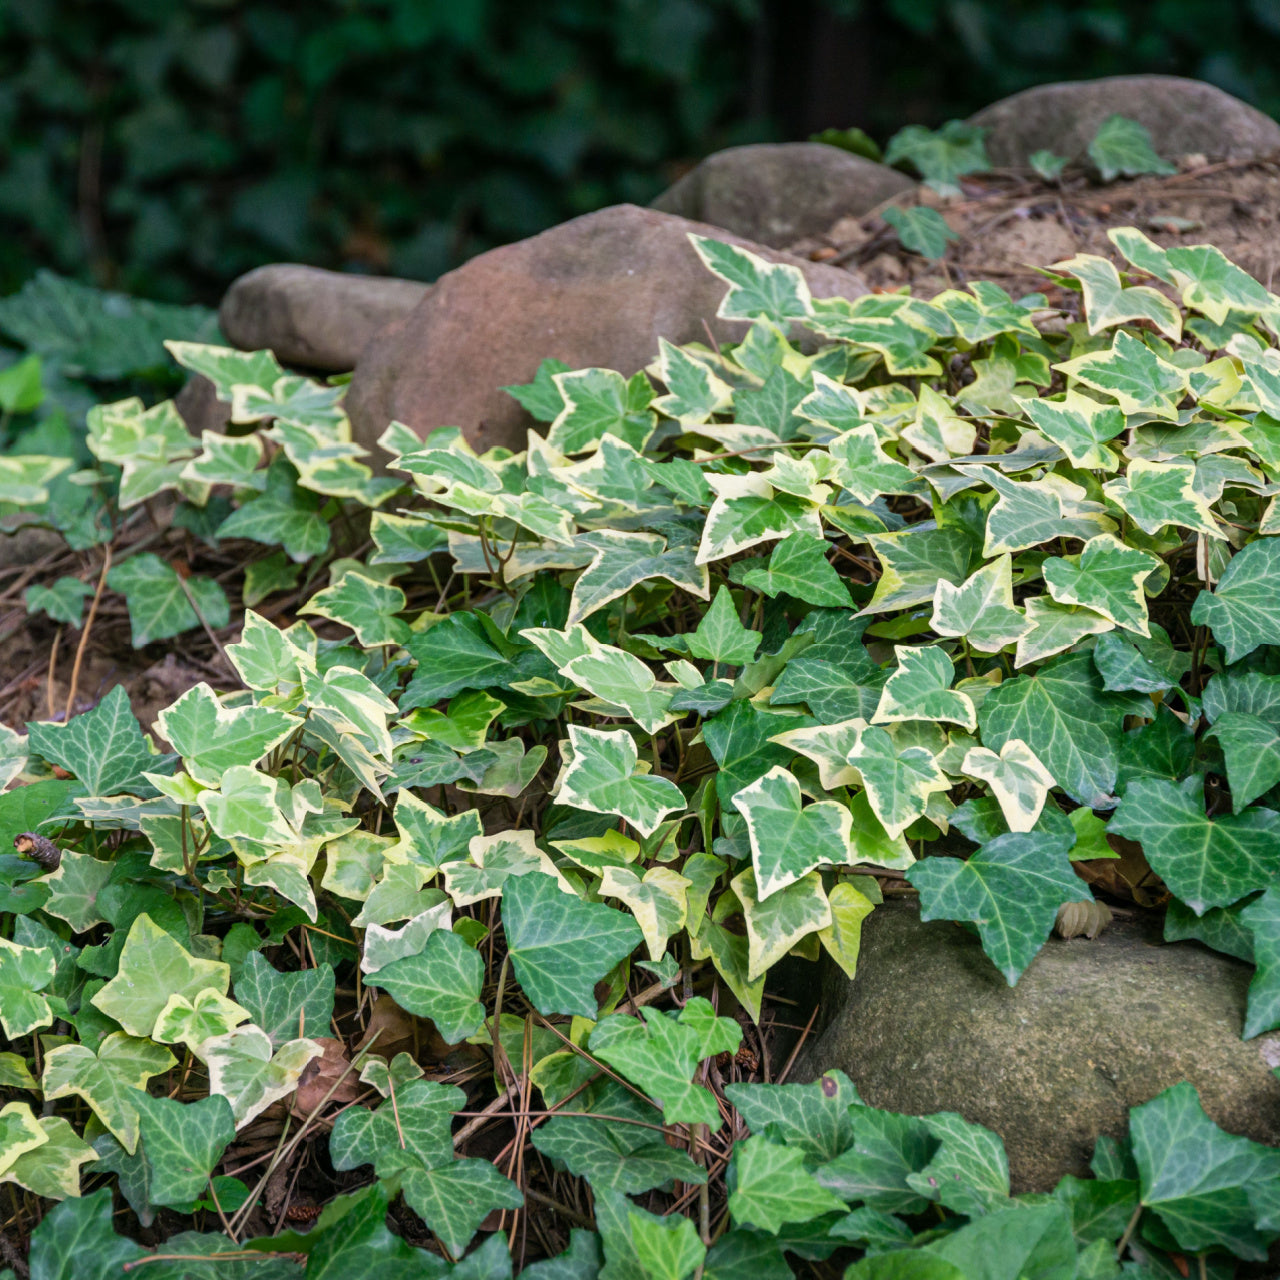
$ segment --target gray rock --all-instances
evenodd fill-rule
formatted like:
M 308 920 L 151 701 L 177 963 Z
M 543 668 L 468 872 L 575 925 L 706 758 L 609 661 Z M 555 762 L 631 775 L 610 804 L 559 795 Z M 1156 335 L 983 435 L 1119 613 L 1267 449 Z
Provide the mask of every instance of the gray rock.
M 826 230 L 842 216 L 859 216 L 917 184 L 896 170 L 821 142 L 749 145 L 730 148 L 709 156 L 650 204 L 654 209 L 719 226 L 765 245 L 780 247 Z
M 868 1104 L 914 1115 L 950 1109 L 1001 1134 L 1008 1150 L 1014 1191 L 1051 1189 L 1063 1174 L 1085 1174 L 1097 1135 L 1126 1133 L 1128 1111 L 1185 1078 L 1196 1086 L 1206 1111 L 1222 1128 L 1271 1145 L 1280 1144 L 1280 1083 L 1271 1072 L 1280 1061 L 1280 1034 L 1240 1040 L 1251 967 L 1192 943 L 1161 945 L 1159 920 L 1118 920 L 1095 941 L 1051 939 L 1012 989 L 983 954 L 977 936 L 950 922 L 921 923 L 915 905 L 893 901 L 876 909 L 864 924 L 858 973 L 852 984 L 836 970 L 823 980 L 824 1029 L 798 1063 L 797 1080 L 808 1080 L 835 1066 L 847 1071 Z
M 243 350 L 271 349 L 282 363 L 325 372 L 344 372 L 352 369 L 360 352 L 377 331 L 409 314 L 431 287 L 420 282 L 329 271 L 297 264 L 273 264 L 253 270 L 233 281 L 219 307 L 219 326 L 230 343 Z
M 487 252 L 442 277 L 411 315 L 378 334 L 361 355 L 345 401 L 356 440 L 377 453 L 375 441 L 393 418 L 423 434 L 442 425 L 460 426 L 478 451 L 497 445 L 520 450 L 533 420 L 501 387 L 530 381 L 544 357 L 557 357 L 573 368 L 606 367 L 629 375 L 656 359 L 660 335 L 677 344 L 695 341 L 739 342 L 749 325 L 715 318 L 727 287 L 704 267 L 686 236 L 690 231 L 746 247 L 772 261 L 792 263 L 803 271 L 815 296 L 861 297 L 868 289 L 856 275 L 759 246 L 722 230 L 649 209 L 622 204 L 574 219 L 531 238 Z
M 989 129 L 985 147 L 993 166 L 1024 166 L 1033 152 L 1042 148 L 1070 158 L 1082 156 L 1101 123 L 1115 113 L 1138 121 L 1149 130 L 1155 151 L 1165 159 L 1198 153 L 1209 159 L 1246 160 L 1280 151 L 1280 123 L 1211 84 L 1174 76 L 1136 75 L 1036 86 L 994 103 L 970 117 L 970 123 Z

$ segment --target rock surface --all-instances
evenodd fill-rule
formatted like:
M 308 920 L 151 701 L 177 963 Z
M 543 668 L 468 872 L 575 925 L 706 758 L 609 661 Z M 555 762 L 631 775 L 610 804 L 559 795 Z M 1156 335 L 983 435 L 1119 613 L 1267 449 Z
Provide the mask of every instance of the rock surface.
M 1103 121 L 1115 113 L 1137 120 L 1149 130 L 1155 151 L 1165 158 L 1199 154 L 1209 159 L 1245 160 L 1280 151 L 1280 124 L 1243 102 L 1208 83 L 1174 76 L 1138 75 L 1036 86 L 992 104 L 970 117 L 970 123 L 987 128 L 986 150 L 993 166 L 1026 166 L 1030 153 L 1043 148 L 1072 159 L 1082 155 Z
M 532 420 L 501 387 L 531 381 L 542 359 L 555 356 L 572 367 L 607 367 L 629 375 L 656 359 L 659 335 L 677 344 L 714 337 L 719 342 L 739 341 L 749 326 L 714 316 L 727 287 L 704 267 L 686 236 L 690 231 L 749 248 L 772 261 L 793 263 L 804 272 L 815 296 L 861 296 L 868 291 L 857 275 L 761 247 L 717 228 L 637 206 L 618 205 L 574 219 L 531 238 L 487 252 L 442 277 L 413 312 L 375 337 L 361 354 L 346 400 L 355 439 L 370 449 L 393 418 L 423 434 L 442 425 L 460 426 L 477 451 L 497 445 L 523 450 Z
M 271 349 L 282 363 L 325 372 L 351 371 L 361 350 L 380 329 L 410 313 L 431 287 L 416 281 L 355 275 L 288 263 L 267 265 L 251 271 L 232 282 L 219 307 L 219 326 L 231 344 L 243 350 Z
M 785 143 L 738 146 L 710 155 L 651 203 L 651 208 L 721 227 L 768 246 L 780 247 L 825 230 L 843 215 L 860 216 L 890 198 L 916 186 L 910 178 L 886 166 L 823 143 Z
M 1159 920 L 1118 920 L 1094 942 L 1050 940 L 1013 989 L 986 958 L 975 935 L 950 922 L 921 923 L 915 904 L 886 903 L 865 921 L 858 973 L 852 984 L 839 973 L 827 973 L 823 985 L 825 1028 L 797 1064 L 796 1080 L 809 1080 L 833 1066 L 847 1071 L 868 1104 L 915 1115 L 951 1109 L 1000 1133 L 1008 1149 L 1014 1192 L 1051 1189 L 1063 1174 L 1085 1174 L 1096 1134 L 1124 1135 L 1129 1110 L 1184 1078 L 1196 1085 L 1207 1113 L 1223 1128 L 1271 1145 L 1280 1144 L 1280 1084 L 1270 1070 L 1280 1062 L 1280 1033 L 1240 1040 L 1251 968 L 1193 943 L 1160 945 Z

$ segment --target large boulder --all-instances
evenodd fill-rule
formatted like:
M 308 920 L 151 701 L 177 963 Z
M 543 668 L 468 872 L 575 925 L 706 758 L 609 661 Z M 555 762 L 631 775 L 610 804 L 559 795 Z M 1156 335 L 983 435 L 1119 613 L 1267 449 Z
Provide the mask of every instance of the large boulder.
M 360 356 L 346 400 L 355 439 L 370 448 L 393 418 L 423 434 L 442 425 L 460 426 L 478 451 L 497 445 L 522 450 L 531 419 L 501 387 L 530 381 L 543 358 L 556 357 L 572 367 L 607 367 L 629 375 L 656 359 L 659 340 L 736 342 L 747 332 L 747 323 L 718 320 L 715 313 L 727 287 L 704 267 L 687 237 L 690 231 L 743 246 L 772 261 L 793 263 L 805 273 L 814 296 L 859 297 L 868 291 L 856 275 L 756 245 L 717 228 L 632 205 L 618 205 L 574 219 L 531 238 L 487 252 L 442 277 L 413 312 L 375 337 Z
M 985 147 L 993 166 L 1025 166 L 1031 153 L 1042 148 L 1070 158 L 1082 157 L 1100 125 L 1114 113 L 1139 121 L 1149 130 L 1155 152 L 1166 158 L 1197 154 L 1213 159 L 1246 160 L 1280 151 L 1280 123 L 1211 84 L 1174 76 L 1136 75 L 1042 85 L 1028 89 L 994 103 L 970 117 L 970 123 L 989 129 Z
M 230 343 L 243 350 L 271 349 L 281 362 L 322 372 L 350 371 L 362 349 L 379 330 L 410 313 L 429 290 L 429 285 L 409 280 L 357 275 L 286 263 L 259 267 L 233 281 L 219 307 L 219 326 Z
M 823 232 L 843 216 L 859 217 L 889 199 L 913 188 L 917 184 L 897 170 L 823 143 L 786 143 L 737 146 L 710 155 L 651 203 L 655 209 L 715 225 L 766 245 L 778 247 Z
M 858 972 L 852 983 L 833 971 L 823 981 L 825 1028 L 797 1063 L 801 1081 L 836 1067 L 846 1070 L 869 1105 L 917 1115 L 948 1109 L 998 1132 L 1006 1142 L 1015 1192 L 1051 1189 L 1063 1174 L 1085 1174 L 1096 1136 L 1125 1134 L 1128 1110 L 1185 1078 L 1195 1084 L 1207 1113 L 1223 1128 L 1271 1145 L 1280 1144 L 1280 1083 L 1271 1072 L 1280 1061 L 1280 1034 L 1241 1040 L 1250 967 L 1192 943 L 1161 945 L 1158 920 L 1118 920 L 1095 941 L 1050 939 L 1014 988 L 1009 988 L 969 931 L 947 922 L 922 923 L 915 905 L 896 901 L 876 909 L 864 924 Z

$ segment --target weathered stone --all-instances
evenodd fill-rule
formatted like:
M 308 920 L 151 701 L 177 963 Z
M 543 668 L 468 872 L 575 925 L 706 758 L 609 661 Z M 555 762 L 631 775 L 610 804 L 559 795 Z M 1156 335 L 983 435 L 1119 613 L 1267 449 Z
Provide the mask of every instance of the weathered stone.
M 271 349 L 282 363 L 325 372 L 351 371 L 361 350 L 379 330 L 409 314 L 431 287 L 420 282 L 329 271 L 297 264 L 273 264 L 253 270 L 233 281 L 219 307 L 219 326 L 230 343 L 243 350 Z
M 796 1079 L 807 1080 L 834 1066 L 846 1070 L 870 1105 L 916 1115 L 950 1109 L 1001 1134 L 1008 1152 L 1015 1191 L 1051 1189 L 1063 1174 L 1084 1174 L 1098 1134 L 1124 1135 L 1129 1110 L 1185 1078 L 1195 1084 L 1207 1113 L 1223 1128 L 1271 1145 L 1280 1144 L 1280 1085 L 1271 1072 L 1280 1061 L 1280 1034 L 1240 1040 L 1251 967 L 1192 943 L 1161 945 L 1158 918 L 1117 920 L 1096 941 L 1051 939 L 1012 989 L 983 954 L 978 938 L 954 923 L 922 923 L 915 905 L 895 902 L 880 907 L 864 922 L 858 974 L 852 983 L 833 971 L 823 978 L 824 1029 L 800 1060 Z
M 916 186 L 910 178 L 886 166 L 823 143 L 785 143 L 738 146 L 710 155 L 650 204 L 652 208 L 724 228 L 765 245 L 779 247 L 824 231 L 843 216 L 860 216 L 887 200 Z
M 1138 121 L 1149 130 L 1155 151 L 1164 158 L 1198 154 L 1210 159 L 1246 160 L 1280 151 L 1280 123 L 1211 84 L 1174 76 L 1138 75 L 1039 85 L 994 103 L 970 117 L 970 123 L 987 128 L 986 150 L 994 166 L 1022 166 L 1033 152 L 1043 148 L 1072 159 L 1083 155 L 1101 123 L 1115 113 Z
M 355 439 L 370 448 L 393 418 L 423 434 L 441 425 L 461 426 L 477 450 L 499 445 L 522 450 L 532 420 L 501 387 L 530 381 L 543 358 L 556 357 L 573 367 L 607 367 L 629 375 L 656 359 L 660 335 L 675 343 L 740 340 L 749 326 L 715 318 L 726 286 L 705 269 L 686 236 L 690 231 L 746 247 L 772 261 L 793 263 L 804 272 L 815 296 L 859 297 L 868 291 L 856 275 L 759 246 L 722 230 L 649 209 L 622 204 L 580 217 L 526 240 L 487 252 L 442 277 L 412 314 L 378 334 L 360 356 L 346 400 Z
M 202 375 L 192 375 L 175 396 L 174 403 L 179 415 L 190 432 L 198 438 L 206 429 L 224 434 L 230 422 L 230 404 L 218 398 L 214 384 Z

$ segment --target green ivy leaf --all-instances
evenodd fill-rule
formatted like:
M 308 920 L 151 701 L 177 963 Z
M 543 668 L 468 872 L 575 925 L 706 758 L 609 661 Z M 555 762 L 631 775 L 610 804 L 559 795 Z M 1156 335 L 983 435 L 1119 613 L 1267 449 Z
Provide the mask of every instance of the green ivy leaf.
M 1176 172 L 1176 167 L 1159 157 L 1153 149 L 1149 131 L 1139 122 L 1115 113 L 1101 123 L 1086 151 L 1105 183 L 1122 176 L 1133 177 L 1147 174 L 1168 175 Z
M 510 880 L 503 894 L 503 918 L 507 942 L 516 978 L 535 1007 L 546 1016 L 558 1013 L 595 1019 L 598 1011 L 594 985 L 642 942 L 642 932 L 630 916 L 599 903 L 586 903 L 563 893 L 554 878 L 536 873 Z
M 254 1023 L 267 1034 L 274 1047 L 307 1034 L 325 1035 L 333 1014 L 335 981 L 333 970 L 329 966 L 286 973 L 279 972 L 257 951 L 245 956 L 235 986 L 236 999 L 248 1012 Z
M 699 1237 L 694 1223 L 691 1219 L 675 1215 L 660 1219 L 633 1211 L 629 1215 L 632 1239 L 638 1261 L 651 1280 L 687 1280 L 704 1261 L 708 1248 Z
M 540 363 L 532 381 L 527 384 L 507 386 L 501 388 L 509 394 L 538 421 L 548 423 L 553 422 L 564 408 L 564 399 L 554 379 L 556 374 L 570 372 L 570 366 L 555 358 L 544 358 Z
M 1261 717 L 1241 712 L 1226 712 L 1218 718 L 1206 736 L 1215 736 L 1223 750 L 1232 797 L 1233 813 L 1239 814 L 1252 802 L 1280 781 L 1280 732 Z
M 1280 813 L 1258 807 L 1212 819 L 1205 812 L 1203 776 L 1197 775 L 1176 783 L 1161 779 L 1140 778 L 1129 783 L 1108 831 L 1140 842 L 1149 863 L 1174 894 L 1200 915 L 1209 907 L 1228 906 L 1255 890 L 1267 887 L 1280 871 Z
M 330 540 L 329 525 L 320 513 L 324 501 L 320 496 L 299 487 L 297 473 L 282 453 L 267 467 L 265 492 L 245 502 L 221 523 L 217 531 L 219 538 L 242 538 L 271 547 L 281 546 L 292 560 L 303 563 L 322 554 L 328 548 Z
M 107 585 L 124 595 L 129 610 L 133 648 L 141 648 L 157 640 L 167 639 L 202 625 L 195 609 L 214 630 L 226 626 L 230 619 L 230 606 L 222 589 L 213 579 L 197 576 L 182 579 L 172 566 L 153 553 L 142 552 L 115 566 L 108 572 Z
M 906 208 L 891 207 L 885 210 L 881 216 L 897 232 L 899 241 L 905 249 L 931 259 L 939 259 L 945 256 L 948 242 L 959 240 L 959 235 L 953 231 L 937 210 L 924 206 L 914 206 Z
M 986 953 L 1012 987 L 1048 937 L 1060 905 L 1086 897 L 1086 891 L 1067 860 L 1072 841 L 1036 832 L 1003 834 L 982 847 L 967 860 L 936 857 L 917 862 L 905 874 L 921 894 L 922 920 L 946 919 L 971 921 L 977 925 Z
M 752 1131 L 770 1141 L 799 1151 L 809 1163 L 825 1164 L 849 1149 L 855 1141 L 855 1117 L 863 1103 L 854 1085 L 842 1071 L 832 1069 L 810 1084 L 727 1084 L 724 1092 Z
M 1265 1190 L 1274 1191 L 1280 1181 L 1280 1152 L 1222 1131 L 1205 1114 L 1194 1086 L 1183 1081 L 1131 1111 L 1130 1130 L 1133 1155 L 1138 1171 L 1142 1203 L 1154 1211 L 1182 1249 L 1198 1253 L 1220 1247 L 1246 1259 L 1264 1261 L 1273 1232 L 1259 1232 L 1251 1197 Z
M 110 1188 L 102 1188 L 86 1196 L 68 1198 L 48 1212 L 32 1235 L 29 1263 L 33 1280 L 118 1280 L 125 1265 L 137 1262 L 147 1255 L 145 1250 L 133 1241 L 113 1232 L 113 1197 Z
M 520 1209 L 525 1201 L 516 1185 L 501 1174 L 493 1164 L 483 1159 L 460 1159 L 429 1169 L 411 1169 L 403 1174 L 401 1186 L 406 1201 L 438 1237 L 452 1255 L 461 1256 L 486 1217 L 495 1209 Z
M 1249 987 L 1247 1013 L 1243 1035 L 1246 1040 L 1280 1026 L 1280 890 L 1273 884 L 1261 895 L 1238 912 L 1236 926 L 1248 931 L 1249 953 L 1240 957 L 1257 965 Z M 1220 950 L 1229 949 L 1232 942 L 1241 941 L 1233 937 L 1227 940 L 1212 934 L 1202 940 Z M 1238 947 L 1228 953 L 1241 954 Z M 1225 927 L 1231 928 L 1229 916 Z
M 181 1208 L 198 1198 L 204 1190 L 213 1169 L 235 1136 L 235 1127 L 230 1104 L 225 1097 L 214 1095 L 188 1103 L 162 1097 L 153 1097 L 140 1090 L 133 1103 L 140 1113 L 142 1149 L 151 1171 L 150 1203 Z
M 75 933 L 82 933 L 105 919 L 97 908 L 97 895 L 111 880 L 113 868 L 111 863 L 71 850 L 64 850 L 58 868 L 42 878 L 51 893 L 43 908 L 47 913 L 66 921 Z
M 926 1169 L 941 1145 L 924 1121 L 918 1118 L 870 1108 L 858 1108 L 851 1112 L 853 1133 L 851 1146 L 814 1171 L 818 1181 L 846 1201 L 860 1201 L 869 1207 L 887 1213 L 917 1214 L 926 1210 L 930 1200 L 913 1189 L 907 1178 Z
M 729 1211 L 736 1224 L 756 1227 L 776 1236 L 788 1223 L 808 1222 L 826 1213 L 845 1210 L 845 1203 L 818 1182 L 804 1167 L 804 1155 L 800 1150 L 771 1143 L 765 1137 L 757 1135 L 735 1144 L 733 1158 L 736 1179 L 729 1197 Z
M 116 795 L 138 785 L 144 771 L 162 772 L 165 759 L 152 754 L 130 706 L 129 697 L 122 685 L 116 685 L 92 710 L 74 717 L 65 724 L 33 723 L 27 726 L 30 749 L 49 762 L 60 766 L 75 776 L 92 796 Z
M 37 584 L 28 587 L 23 598 L 28 614 L 45 613 L 54 621 L 68 624 L 79 630 L 81 624 L 85 597 L 93 596 L 94 588 L 77 578 L 66 576 L 59 578 L 48 586 Z
M 479 953 L 458 935 L 441 927 L 430 933 L 423 951 L 391 962 L 368 977 L 367 982 L 387 991 L 400 1007 L 413 1014 L 432 1019 L 445 1043 L 455 1044 L 476 1033 L 484 1023 L 484 1007 L 478 999 L 484 980 L 484 965 Z
M 957 1113 L 942 1112 L 922 1118 L 922 1122 L 940 1145 L 927 1166 L 919 1172 L 906 1175 L 907 1184 L 924 1197 L 933 1199 L 956 1212 L 977 1217 L 1005 1204 L 1010 1193 L 1010 1177 L 1007 1157 L 1000 1137 L 989 1129 L 967 1121 Z
M 759 646 L 761 633 L 747 628 L 741 623 L 729 589 L 721 585 L 694 632 L 688 638 L 689 653 L 696 658 L 740 667 L 752 661 Z
M 1192 624 L 1209 626 L 1218 642 L 1224 646 L 1228 663 L 1234 663 L 1263 644 L 1280 644 L 1280 599 L 1270 585 L 1280 570 L 1280 539 L 1264 538 L 1251 543 L 1231 559 L 1213 592 L 1201 591 L 1191 610 Z
M 453 1114 L 465 1106 L 466 1098 L 460 1089 L 419 1079 L 397 1088 L 394 1104 L 388 1099 L 376 1109 L 354 1108 L 342 1112 L 336 1119 L 330 1138 L 330 1155 L 336 1170 L 348 1170 L 375 1163 L 381 1154 L 403 1149 L 427 1167 L 447 1163 L 453 1160 L 452 1127 Z
M 926 184 L 942 195 L 960 195 L 958 178 L 965 174 L 984 171 L 990 168 L 984 145 L 986 130 L 959 120 L 950 120 L 935 132 L 921 125 L 909 125 L 898 131 L 890 140 L 885 150 L 885 164 L 894 165 L 906 162 L 919 174 Z
M 778 542 L 772 552 L 767 569 L 752 569 L 743 574 L 743 585 L 773 598 L 784 593 L 805 603 L 820 607 L 849 607 L 851 603 L 848 589 L 826 557 L 826 543 L 800 536 L 788 535 Z

